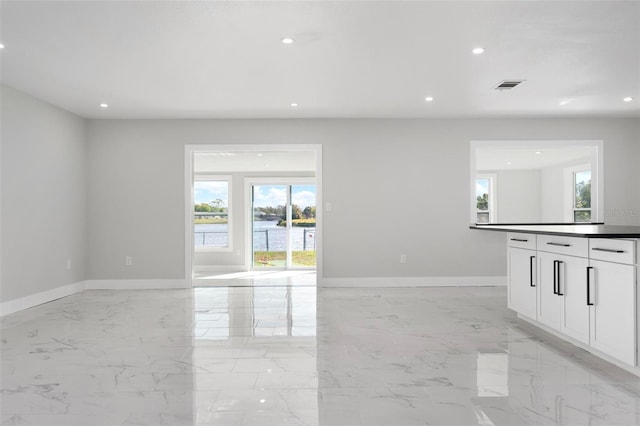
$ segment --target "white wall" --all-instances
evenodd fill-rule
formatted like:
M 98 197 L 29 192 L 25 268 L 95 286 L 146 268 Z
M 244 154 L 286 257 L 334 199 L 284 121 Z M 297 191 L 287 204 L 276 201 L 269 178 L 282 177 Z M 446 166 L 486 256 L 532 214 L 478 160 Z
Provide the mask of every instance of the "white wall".
M 333 211 L 324 213 L 324 276 L 328 278 L 368 277 L 506 276 L 504 234 L 468 230 L 469 140 L 603 139 L 605 147 L 605 210 L 631 212 L 640 209 L 639 170 L 640 149 L 637 143 L 640 126 L 637 119 L 467 119 L 235 120 L 89 120 L 89 178 L 90 182 L 89 211 L 93 226 L 89 229 L 89 279 L 161 278 L 183 278 L 184 264 L 184 144 L 323 144 L 323 194 L 325 202 L 332 202 Z M 635 215 L 611 214 L 605 221 L 610 224 L 640 225 L 640 213 Z M 134 255 L 134 266 L 124 267 L 124 255 Z M 407 255 L 407 265 L 398 263 L 401 252 Z M 158 207 L 152 214 L 147 211 L 150 205 Z
M 572 195 L 573 187 L 572 183 L 567 182 L 567 168 L 590 163 L 590 158 L 584 158 L 569 162 L 541 169 L 542 212 L 542 221 L 560 223 L 569 222 L 573 220 L 572 205 Z M 612 224 L 615 218 L 610 217 L 605 223 Z M 606 156 L 606 147 L 605 149 L 605 158 Z
M 543 201 L 541 205 L 542 209 L 542 218 L 541 222 L 554 223 L 562 223 L 567 222 L 565 209 L 566 199 L 564 177 L 564 167 L 560 166 L 541 168 L 541 189 Z
M 149 279 L 184 279 L 184 144 L 323 144 L 323 189 L 325 201 L 333 203 L 333 211 L 324 213 L 324 276 L 331 278 L 368 277 L 429 277 L 502 276 L 506 274 L 504 234 L 468 230 L 469 140 L 603 139 L 604 143 L 604 207 L 606 224 L 640 225 L 640 144 L 636 143 L 640 130 L 639 119 L 539 119 L 291 120 L 86 120 L 3 85 L 1 92 L 1 221 L 0 302 L 11 301 L 88 280 Z M 133 266 L 123 266 L 126 254 L 135 257 Z M 407 254 L 408 264 L 399 264 L 399 253 Z M 68 258 L 73 268 L 65 269 Z
M 541 205 L 540 170 L 502 170 L 496 172 L 497 188 L 497 218 L 499 223 L 537 223 L 541 222 Z
M 47 291 L 85 280 L 87 207 L 86 140 L 86 122 L 81 118 L 8 87 L 1 86 L 1 138 L 2 142 L 1 151 L 1 245 L 1 284 L 0 301 L 4 302 Z M 71 269 L 67 271 L 67 260 L 71 260 Z

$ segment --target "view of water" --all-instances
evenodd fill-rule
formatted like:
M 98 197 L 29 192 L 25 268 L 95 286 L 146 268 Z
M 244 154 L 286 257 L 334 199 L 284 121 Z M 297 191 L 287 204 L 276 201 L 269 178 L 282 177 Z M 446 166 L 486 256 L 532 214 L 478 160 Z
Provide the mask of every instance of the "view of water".
M 267 251 L 267 238 L 268 238 L 268 251 L 284 251 L 286 248 L 286 228 L 277 226 L 278 221 L 256 221 L 254 224 L 254 251 Z M 196 247 L 216 246 L 224 246 L 228 244 L 227 228 L 227 224 L 195 224 L 195 243 Z M 315 228 L 292 228 L 291 231 L 293 251 L 309 250 L 315 249 Z

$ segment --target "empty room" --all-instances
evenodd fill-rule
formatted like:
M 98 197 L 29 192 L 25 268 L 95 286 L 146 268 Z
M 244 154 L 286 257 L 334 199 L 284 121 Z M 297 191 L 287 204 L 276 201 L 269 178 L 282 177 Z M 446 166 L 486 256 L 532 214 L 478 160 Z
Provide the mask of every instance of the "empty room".
M 640 425 L 640 271 L 640 1 L 62 1 L 0 0 L 0 424 L 51 426 L 175 425 L 281 426 L 530 425 Z

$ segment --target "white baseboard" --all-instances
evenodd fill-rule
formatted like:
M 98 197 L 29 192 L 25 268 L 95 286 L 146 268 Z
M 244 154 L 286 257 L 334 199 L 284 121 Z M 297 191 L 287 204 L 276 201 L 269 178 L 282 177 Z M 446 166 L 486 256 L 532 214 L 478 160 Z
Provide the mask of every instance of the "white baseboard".
M 105 289 L 122 290 L 135 290 L 158 289 L 180 289 L 191 288 L 191 281 L 183 279 L 125 279 L 119 280 L 88 280 L 86 289 L 91 290 Z
M 0 303 L 0 316 L 8 315 L 19 311 L 46 303 L 84 291 L 87 287 L 87 282 L 85 281 L 78 282 L 66 285 L 42 292 L 37 293 L 19 298 Z
M 319 282 L 319 286 L 324 287 L 438 287 L 443 286 L 456 287 L 495 286 L 506 286 L 507 280 L 506 276 L 485 276 L 481 277 L 377 277 L 355 278 L 324 278 Z
M 0 303 L 0 316 L 8 315 L 19 311 L 43 304 L 87 290 L 107 289 L 122 290 L 157 289 L 180 289 L 191 288 L 191 280 L 177 279 L 138 279 L 136 280 L 91 280 L 74 283 L 38 293 Z

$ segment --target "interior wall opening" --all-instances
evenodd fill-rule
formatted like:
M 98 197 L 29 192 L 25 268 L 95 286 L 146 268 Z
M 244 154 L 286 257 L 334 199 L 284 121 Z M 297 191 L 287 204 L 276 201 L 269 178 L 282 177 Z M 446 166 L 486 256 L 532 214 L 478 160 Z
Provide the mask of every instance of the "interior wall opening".
M 321 197 L 320 163 L 321 159 L 321 146 L 246 145 L 218 146 L 187 146 L 185 154 L 185 218 L 185 276 L 191 278 L 192 286 L 265 285 L 293 284 L 300 285 L 315 285 L 321 277 L 321 213 L 319 208 Z

